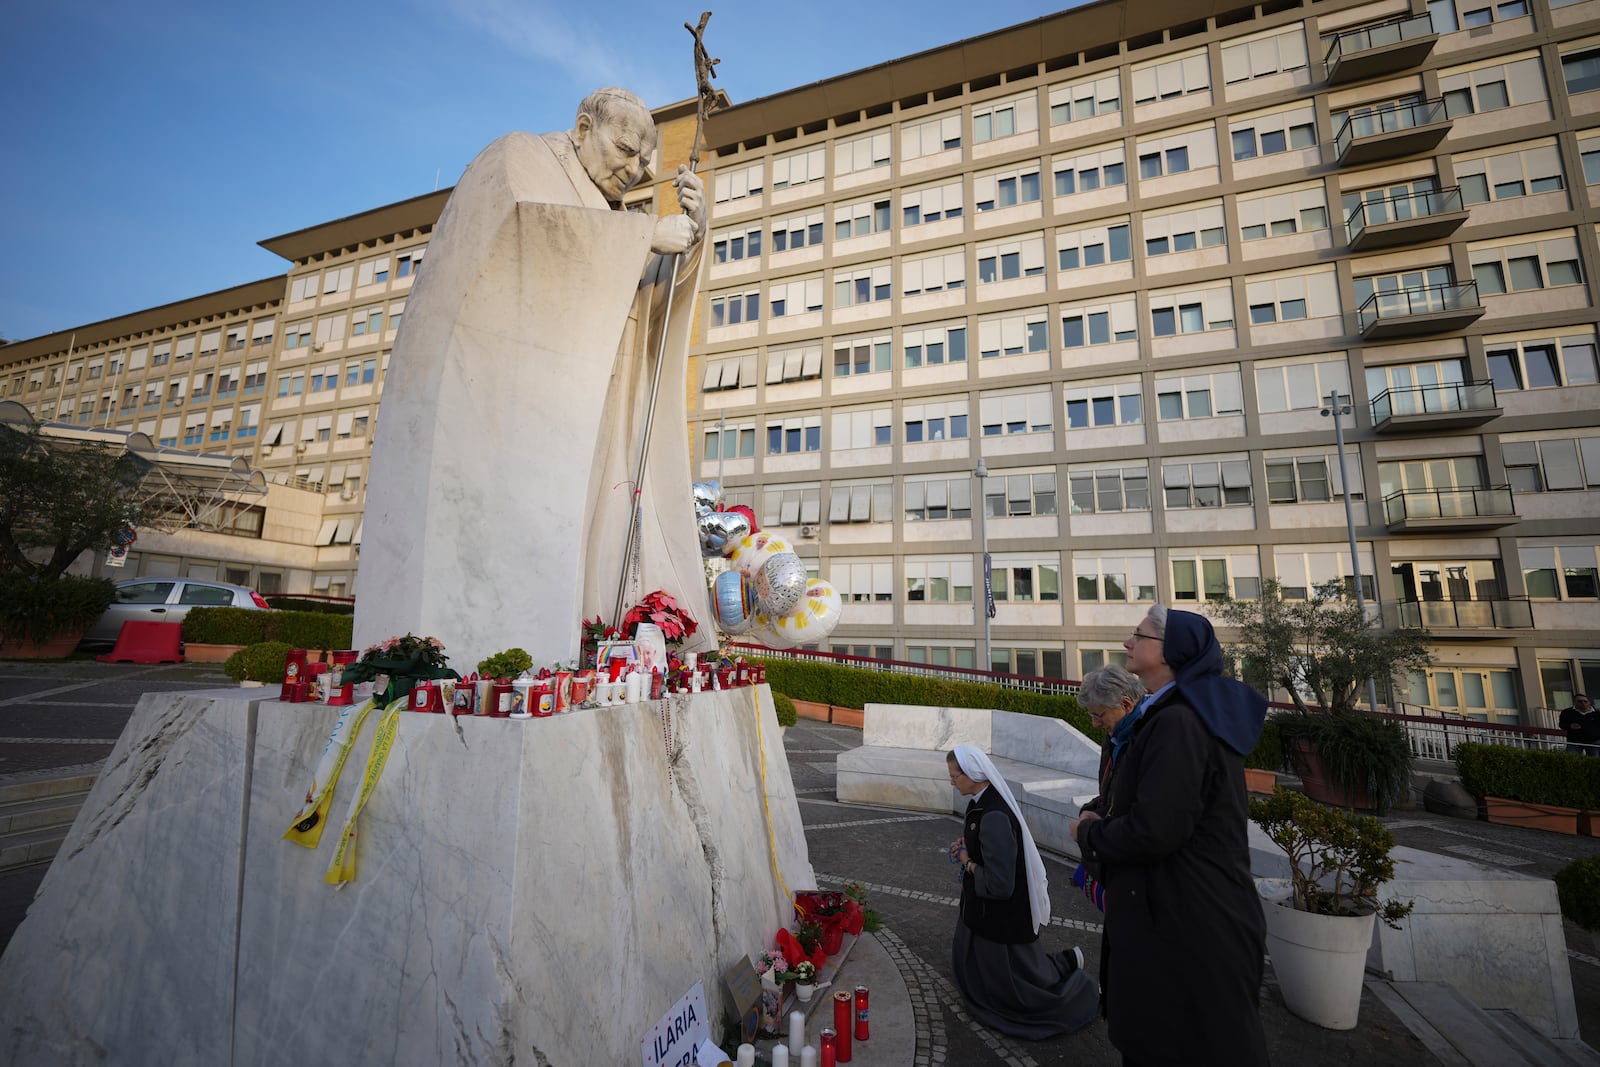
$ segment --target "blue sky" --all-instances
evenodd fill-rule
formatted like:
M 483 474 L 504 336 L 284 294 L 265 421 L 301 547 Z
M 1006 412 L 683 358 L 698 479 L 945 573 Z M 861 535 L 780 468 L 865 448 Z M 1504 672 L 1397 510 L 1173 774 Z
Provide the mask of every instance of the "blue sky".
M 506 131 L 567 129 L 577 100 L 594 87 L 621 83 L 657 106 L 693 95 L 691 40 L 681 24 L 697 20 L 701 7 L 632 2 L 589 4 L 540 0 L 276 0 L 272 2 L 50 0 L 0 4 L 0 204 L 0 336 L 15 340 L 73 327 L 281 273 L 287 265 L 255 242 L 452 184 L 478 150 Z M 716 84 L 739 102 L 1047 15 L 1076 1 L 926 0 L 916 5 L 819 0 L 796 6 L 738 0 L 715 9 L 707 34 L 708 51 L 721 59 Z

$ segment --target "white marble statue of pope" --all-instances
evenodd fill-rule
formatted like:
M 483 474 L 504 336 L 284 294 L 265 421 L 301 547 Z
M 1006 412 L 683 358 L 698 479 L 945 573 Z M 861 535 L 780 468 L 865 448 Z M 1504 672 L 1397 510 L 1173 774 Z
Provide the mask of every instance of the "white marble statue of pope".
M 577 658 L 581 620 L 599 615 L 611 624 L 632 510 L 632 485 L 641 447 L 649 448 L 636 576 L 623 597 L 625 609 L 653 590 L 666 590 L 702 624 L 685 651 L 715 647 L 691 498 L 685 393 L 687 347 L 707 221 L 703 184 L 683 166 L 672 181 L 682 213 L 664 217 L 621 210 L 623 194 L 647 177 L 657 135 L 649 110 L 635 94 L 609 87 L 584 98 L 572 130 L 536 136 L 514 132 L 490 144 L 467 169 L 439 219 L 386 373 L 369 478 L 355 617 L 357 648 L 406 631 L 441 638 L 454 667 L 465 675 L 489 653 L 522 646 L 541 664 Z M 640 441 L 658 351 L 665 360 L 650 442 Z M 667 316 L 668 273 L 677 264 L 671 315 Z

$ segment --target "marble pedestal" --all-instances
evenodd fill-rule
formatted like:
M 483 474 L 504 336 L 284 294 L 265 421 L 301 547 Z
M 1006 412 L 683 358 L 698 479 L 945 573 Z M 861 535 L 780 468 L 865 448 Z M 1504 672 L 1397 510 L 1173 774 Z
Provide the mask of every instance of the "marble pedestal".
M 0 965 L 0 1061 L 19 1064 L 546 1063 L 638 1063 L 640 1036 L 697 981 L 703 980 L 714 1019 L 722 1014 L 721 974 L 738 958 L 767 944 L 790 910 L 773 868 L 762 796 L 763 753 L 778 869 L 791 890 L 815 885 L 769 692 L 764 686 L 674 699 L 670 708 L 674 755 L 669 778 L 662 719 L 655 704 L 590 710 L 529 722 L 403 713 L 393 752 L 360 822 L 358 881 L 336 890 L 322 880 L 370 746 L 375 714 L 360 734 L 334 800 L 332 824 L 315 852 L 282 840 L 338 709 L 246 699 L 238 690 L 143 698 Z

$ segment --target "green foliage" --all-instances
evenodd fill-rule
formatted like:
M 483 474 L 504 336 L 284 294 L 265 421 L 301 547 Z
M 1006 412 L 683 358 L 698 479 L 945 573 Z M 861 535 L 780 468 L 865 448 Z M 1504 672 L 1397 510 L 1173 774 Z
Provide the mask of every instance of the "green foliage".
M 14 571 L 49 579 L 60 577 L 83 551 L 111 548 L 115 532 L 126 526 L 138 526 L 145 518 L 139 501 L 139 486 L 150 465 L 148 461 L 126 451 L 79 442 L 67 443 L 45 439 L 38 427 L 24 432 L 0 424 L 0 571 Z
M 1067 722 L 1098 742 L 1105 734 L 1093 727 L 1073 696 L 1043 694 L 990 684 L 908 675 L 822 663 L 777 659 L 764 660 L 769 685 L 796 700 L 811 701 L 861 710 L 869 703 L 985 708 L 1056 718 Z
M 1250 800 L 1250 817 L 1290 858 L 1294 909 L 1311 913 L 1333 915 L 1360 915 L 1374 912 L 1393 929 L 1412 909 L 1412 902 L 1378 901 L 1379 885 L 1393 878 L 1395 866 L 1390 854 L 1395 842 L 1392 833 L 1373 817 L 1362 816 L 1316 803 L 1298 792 L 1279 788 L 1272 796 Z
M 874 933 L 880 929 L 882 922 L 880 914 L 875 910 L 867 907 L 863 912 L 863 929 L 865 932 Z
M 1589 856 L 1572 861 L 1554 874 L 1561 914 L 1586 930 L 1600 930 L 1600 856 Z M 1574 754 L 1574 758 L 1587 759 L 1593 758 Z
M 223 672 L 236 681 L 250 680 L 265 683 L 282 682 L 287 655 L 291 648 L 289 644 L 279 641 L 268 641 L 250 645 L 229 657 L 223 665 Z
M 353 615 L 354 602 L 298 598 L 293 596 L 265 596 L 267 603 L 274 609 L 290 611 L 303 611 L 342 615 Z
M 190 610 L 183 623 L 183 637 L 186 642 L 247 645 L 265 641 L 282 641 L 292 648 L 342 650 L 352 648 L 353 617 L 320 612 L 270 611 L 231 607 L 197 607 Z
M 1336 714 L 1353 711 L 1369 677 L 1385 687 L 1394 676 L 1423 669 L 1432 663 L 1428 632 L 1415 628 L 1384 630 L 1367 624 L 1353 594 L 1339 581 L 1318 586 L 1307 601 L 1285 600 L 1278 580 L 1265 580 L 1260 597 L 1253 600 L 1221 599 L 1213 608 L 1220 622 L 1236 631 L 1236 637 L 1226 648 L 1242 665 L 1242 679 L 1270 697 L 1276 690 L 1285 690 L 1300 712 L 1310 711 L 1301 694 L 1310 693 L 1321 707 Z
M 480 677 L 495 678 L 517 678 L 532 667 L 533 661 L 531 654 L 519 647 L 514 647 L 487 657 L 478 663 L 477 670 Z
M 1347 792 L 1366 791 L 1375 801 L 1381 813 L 1403 796 L 1408 788 L 1412 759 L 1405 729 L 1400 722 L 1356 711 L 1340 714 L 1289 714 L 1277 718 L 1278 729 L 1286 748 L 1295 740 L 1303 740 L 1314 749 L 1329 780 Z
M 1454 757 L 1463 787 L 1479 799 L 1490 796 L 1536 804 L 1600 811 L 1600 758 L 1561 751 L 1519 749 L 1511 746 L 1468 742 L 1455 746 Z
M 95 622 L 107 610 L 115 595 L 115 585 L 107 579 L 65 575 L 52 578 L 40 578 L 28 572 L 0 572 L 0 641 L 18 638 L 41 642 L 76 631 L 80 632 Z
M 258 610 L 232 607 L 201 607 L 192 607 L 182 622 L 183 640 L 187 643 L 246 645 L 268 640 L 268 625 L 271 613 Z
M 782 693 L 774 692 L 773 696 L 777 721 L 780 727 L 794 726 L 798 720 L 798 715 L 793 700 Z
M 1287 765 L 1278 721 L 1270 716 L 1264 723 L 1262 734 L 1256 745 L 1245 758 L 1245 766 L 1249 768 L 1279 772 Z

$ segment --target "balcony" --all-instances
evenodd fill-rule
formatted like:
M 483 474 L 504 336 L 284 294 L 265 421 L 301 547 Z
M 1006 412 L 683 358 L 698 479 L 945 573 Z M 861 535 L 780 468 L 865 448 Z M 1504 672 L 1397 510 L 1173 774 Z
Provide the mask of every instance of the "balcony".
M 1384 604 L 1385 625 L 1427 629 L 1435 637 L 1493 637 L 1501 629 L 1532 629 L 1533 621 L 1530 601 L 1525 597 L 1515 599 L 1406 601 Z
M 1518 522 L 1510 487 L 1422 490 L 1402 490 L 1390 494 L 1383 499 L 1385 522 L 1390 532 L 1471 530 L 1501 528 Z
M 1468 282 L 1415 287 L 1389 292 L 1375 292 L 1357 311 L 1358 330 L 1364 339 L 1375 340 L 1446 332 L 1466 327 L 1484 314 L 1475 282 Z
M 1350 115 L 1335 136 L 1337 162 L 1342 166 L 1361 165 L 1431 151 L 1447 136 L 1453 126 L 1441 98 L 1416 102 L 1393 104 L 1370 111 Z
M 1440 240 L 1450 235 L 1465 222 L 1469 214 L 1462 201 L 1459 185 L 1440 190 L 1420 192 L 1363 203 L 1352 211 L 1346 221 L 1348 245 L 1351 251 L 1367 251 L 1395 246 Z
M 1324 59 L 1328 83 L 1334 85 L 1369 79 L 1413 69 L 1421 64 L 1430 54 L 1437 39 L 1430 14 L 1425 13 L 1337 34 L 1329 43 Z
M 1374 428 L 1378 433 L 1408 433 L 1474 427 L 1489 422 L 1503 413 L 1497 404 L 1492 381 L 1450 383 L 1385 390 L 1372 400 L 1371 409 Z

